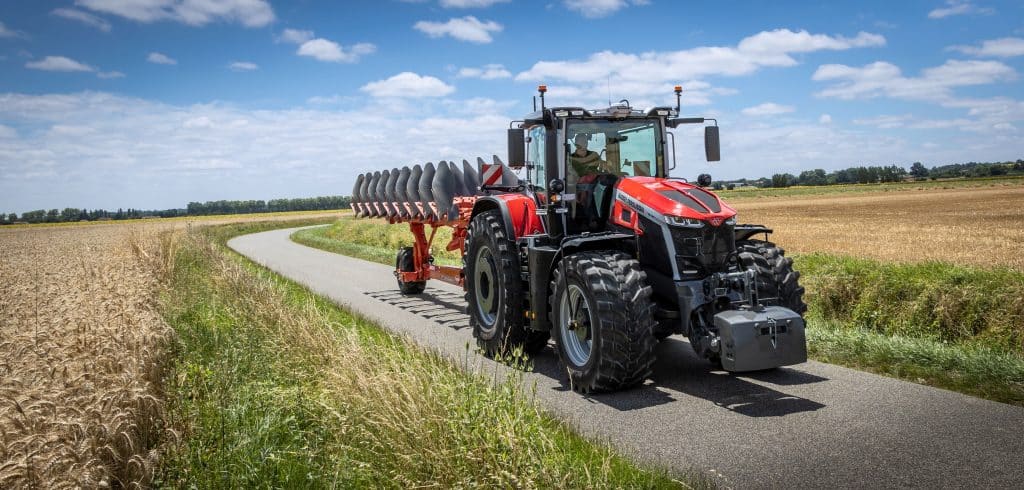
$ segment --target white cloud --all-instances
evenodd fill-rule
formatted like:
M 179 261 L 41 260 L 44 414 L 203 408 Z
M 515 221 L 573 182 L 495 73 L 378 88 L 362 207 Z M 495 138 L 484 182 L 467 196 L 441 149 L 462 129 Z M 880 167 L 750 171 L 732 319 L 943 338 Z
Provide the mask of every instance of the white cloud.
M 290 28 L 282 31 L 282 33 L 277 37 L 278 42 L 285 42 L 295 44 L 301 44 L 313 39 L 314 37 L 314 32 L 309 30 L 304 30 L 290 29 Z
M 97 77 L 103 79 L 113 79 L 126 77 L 124 73 L 117 71 L 110 71 L 108 72 L 101 72 L 97 73 Z
M 14 138 L 18 136 L 18 132 L 12 128 L 4 125 L 0 124 L 0 138 Z
M 74 8 L 58 8 L 50 12 L 52 15 L 79 22 L 104 32 L 110 32 L 112 28 L 111 23 L 102 18 Z
M 759 33 L 741 40 L 737 46 L 705 46 L 676 51 L 655 51 L 636 54 L 605 51 L 595 53 L 583 60 L 542 61 L 535 63 L 531 68 L 516 75 L 516 81 L 543 81 L 552 86 L 576 85 L 580 93 L 591 94 L 590 99 L 598 101 L 608 94 L 609 82 L 614 93 L 627 97 L 635 105 L 644 105 L 635 97 L 659 94 L 670 94 L 673 86 L 682 82 L 684 89 L 683 104 L 708 104 L 712 95 L 725 95 L 735 91 L 722 88 L 714 88 L 699 79 L 709 76 L 734 76 L 749 75 L 764 67 L 789 67 L 799 63 L 791 54 L 828 50 L 840 50 L 885 45 L 885 38 L 880 35 L 862 32 L 851 38 L 779 29 Z
M 489 7 L 495 4 L 507 2 L 511 0 L 441 0 L 440 5 L 445 8 L 484 8 Z
M 832 81 L 836 83 L 815 94 L 824 97 L 833 97 L 848 100 L 881 97 L 888 97 L 912 100 L 943 101 L 951 99 L 953 87 L 980 85 L 1016 79 L 1016 72 L 1010 67 L 998 61 L 976 61 L 948 60 L 945 64 L 923 70 L 920 77 L 904 77 L 899 67 L 887 62 L 876 62 L 860 67 L 835 64 L 821 65 L 811 78 L 816 81 Z
M 501 64 L 488 64 L 481 67 L 463 67 L 458 70 L 457 76 L 461 78 L 477 78 L 485 80 L 489 80 L 507 78 L 511 78 L 512 74 Z
M 311 57 L 320 61 L 346 63 L 357 63 L 361 57 L 376 52 L 376 45 L 369 43 L 358 43 L 347 49 L 335 42 L 324 38 L 316 38 L 314 32 L 310 30 L 286 29 L 276 38 L 277 42 L 299 44 L 296 55 Z
M 740 52 L 751 54 L 763 54 L 769 56 L 784 56 L 790 53 L 805 53 L 826 50 L 845 50 L 854 48 L 875 47 L 884 46 L 886 41 L 883 35 L 864 32 L 859 32 L 853 39 L 842 36 L 830 36 L 822 34 L 811 34 L 803 30 L 796 32 L 785 29 L 777 29 L 772 31 L 764 31 L 741 40 L 737 47 Z
M 426 99 L 413 101 L 401 112 L 382 110 L 377 99 L 361 97 L 363 104 L 349 109 L 246 109 L 223 103 L 176 105 L 110 94 L 91 92 L 61 95 L 0 94 L 0 120 L 11 129 L 0 131 L 0 173 L 0 208 L 12 211 L 69 206 L 161 208 L 184 206 L 187 202 L 223 199 L 262 199 L 349 194 L 357 173 L 445 159 L 457 161 L 504 152 L 509 115 L 491 111 L 454 116 L 446 111 L 449 101 Z M 489 106 L 479 101 L 450 101 L 453 107 L 472 105 L 485 110 Z M 42 169 L 53 172 L 51 177 L 38 175 Z M 74 130 L 50 131 L 57 125 Z
M 818 119 L 819 123 L 824 125 L 828 125 L 832 123 L 832 117 L 828 114 L 823 114 Z
M 0 38 L 7 38 L 24 37 L 24 34 L 18 31 L 13 30 L 5 26 L 4 22 L 0 22 Z
M 297 55 L 311 57 L 320 61 L 331 62 L 352 63 L 356 62 L 364 55 L 373 54 L 376 50 L 376 46 L 369 43 L 357 43 L 347 50 L 337 43 L 323 38 L 317 38 L 302 43 L 297 51 Z
M 535 64 L 528 70 L 517 75 L 516 80 L 541 80 L 548 79 L 581 82 L 592 80 L 603 80 L 610 76 L 614 79 L 627 80 L 682 80 L 711 75 L 737 76 L 750 74 L 763 67 L 789 67 L 798 63 L 789 53 L 805 53 L 822 50 L 844 50 L 857 47 L 880 46 L 885 44 L 884 37 L 876 34 L 860 33 L 854 38 L 834 37 L 819 34 L 813 35 L 803 31 L 795 32 L 784 29 L 765 31 L 744 39 L 735 47 L 700 47 L 677 51 L 650 52 L 635 54 L 604 51 L 593 54 L 586 60 L 542 61 Z
M 228 68 L 233 71 L 240 72 L 253 71 L 258 69 L 258 65 L 254 63 L 250 62 L 240 61 L 236 61 L 229 64 Z
M 770 102 L 766 102 L 756 106 L 745 108 L 740 112 L 744 115 L 754 117 L 777 115 L 795 112 L 795 108 L 791 106 L 782 105 Z
M 439 38 L 447 35 L 455 39 L 469 42 L 485 44 L 493 41 L 492 34 L 503 31 L 503 25 L 493 21 L 481 21 L 472 15 L 460 18 L 453 18 L 444 23 L 425 21 L 419 21 L 413 27 L 433 38 Z
M 132 0 L 128 1 L 118 0 L 76 0 L 76 5 L 98 12 L 116 15 L 138 22 L 149 23 L 160 21 L 173 21 L 195 26 L 201 26 L 214 22 L 236 22 L 248 27 L 262 27 L 274 21 L 275 17 L 272 7 L 266 0 Z
M 888 129 L 904 127 L 915 118 L 912 114 L 903 114 L 901 115 L 882 115 L 865 118 L 858 118 L 853 120 L 853 124 L 871 126 L 881 129 Z
M 173 65 L 177 65 L 177 60 L 173 59 L 166 55 L 158 52 L 152 52 L 148 54 L 147 59 L 148 62 L 156 64 Z
M 605 17 L 631 5 L 637 6 L 642 5 L 646 5 L 650 2 L 646 0 L 564 0 L 564 4 L 567 9 L 574 11 L 587 18 L 596 18 Z
M 368 83 L 359 89 L 376 97 L 441 97 L 453 93 L 455 88 L 434 77 L 428 76 L 423 76 L 410 72 L 403 72 L 386 79 Z
M 946 7 L 936 8 L 928 13 L 928 18 L 933 19 L 942 19 L 950 16 L 972 14 L 990 14 L 994 13 L 994 9 L 979 7 L 967 0 L 946 0 Z
M 952 46 L 946 49 L 962 52 L 969 55 L 983 57 L 1002 57 L 1006 58 L 1020 56 L 1024 55 L 1024 39 L 1013 37 L 1006 37 L 997 39 L 983 41 L 981 47 L 973 46 L 963 46 L 965 45 Z
M 63 56 L 47 56 L 43 59 L 26 63 L 27 68 L 46 71 L 73 72 L 92 72 L 96 70 L 92 67 Z

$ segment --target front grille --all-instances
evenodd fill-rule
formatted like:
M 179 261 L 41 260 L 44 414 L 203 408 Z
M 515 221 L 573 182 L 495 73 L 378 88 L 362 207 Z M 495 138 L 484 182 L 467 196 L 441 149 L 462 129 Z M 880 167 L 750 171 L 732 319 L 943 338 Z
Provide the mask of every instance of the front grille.
M 724 224 L 717 227 L 707 225 L 698 229 L 669 226 L 676 252 L 677 264 L 681 273 L 687 270 L 696 270 L 703 274 L 726 271 L 731 256 L 735 250 L 734 226 Z

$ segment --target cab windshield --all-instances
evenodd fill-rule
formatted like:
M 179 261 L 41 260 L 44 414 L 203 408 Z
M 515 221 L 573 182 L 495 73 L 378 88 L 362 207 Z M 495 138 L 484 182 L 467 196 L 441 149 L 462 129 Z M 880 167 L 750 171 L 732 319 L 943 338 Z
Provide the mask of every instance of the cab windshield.
M 570 173 L 577 177 L 589 174 L 613 174 L 623 176 L 655 176 L 663 167 L 663 147 L 660 128 L 656 120 L 643 119 L 633 120 L 570 120 L 567 125 L 567 159 Z

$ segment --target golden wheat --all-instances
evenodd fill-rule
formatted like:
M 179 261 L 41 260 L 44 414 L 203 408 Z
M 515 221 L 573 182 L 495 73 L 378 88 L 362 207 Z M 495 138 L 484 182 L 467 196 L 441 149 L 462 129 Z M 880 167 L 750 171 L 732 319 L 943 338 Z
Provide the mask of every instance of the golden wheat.
M 13 227 L 0 229 L 0 487 L 73 487 L 146 486 L 150 481 L 159 452 L 157 446 L 176 437 L 165 422 L 160 385 L 172 332 L 155 309 L 160 282 L 170 269 L 180 229 L 232 222 L 278 220 L 340 215 L 339 213 L 282 213 L 274 215 L 206 217 L 200 221 L 162 220 L 80 225 Z
M 25 228 L 0 232 L 0 408 L 0 487 L 66 487 L 131 486 L 148 484 L 157 454 L 153 449 L 159 441 L 166 440 L 161 400 L 157 396 L 167 344 L 171 333 L 154 308 L 160 250 L 157 226 L 114 225 L 110 226 Z

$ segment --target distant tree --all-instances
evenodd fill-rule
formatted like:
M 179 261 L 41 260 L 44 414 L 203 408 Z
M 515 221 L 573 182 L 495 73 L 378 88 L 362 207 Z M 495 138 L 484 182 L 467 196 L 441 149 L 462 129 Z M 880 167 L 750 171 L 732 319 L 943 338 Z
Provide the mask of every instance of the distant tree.
M 1002 165 L 992 165 L 989 169 L 989 176 L 998 176 L 1005 175 L 1009 172 L 1006 167 Z
M 811 170 L 803 171 L 798 178 L 798 183 L 801 185 L 815 186 L 826 185 L 828 181 L 826 172 L 822 169 Z
M 1024 160 L 1020 159 L 1019 159 L 1014 163 L 1013 168 L 1015 170 L 1024 170 Z
M 913 177 L 922 179 L 928 177 L 929 173 L 928 169 L 920 162 L 914 162 L 910 169 L 910 173 Z
M 52 209 L 47 212 L 46 216 L 45 221 L 49 223 L 55 223 L 60 221 L 60 211 L 57 209 Z
M 81 213 L 81 210 L 74 208 L 66 208 L 60 212 L 60 221 L 65 222 L 70 222 L 77 221 Z
M 779 188 L 789 187 L 796 179 L 793 175 L 786 173 L 782 174 L 773 174 L 771 181 L 771 186 Z
M 727 190 L 734 190 L 736 185 L 737 184 L 732 183 L 728 183 L 726 186 Z
M 7 218 L 9 222 L 14 223 L 14 222 L 18 221 L 18 217 L 16 213 L 10 213 Z

